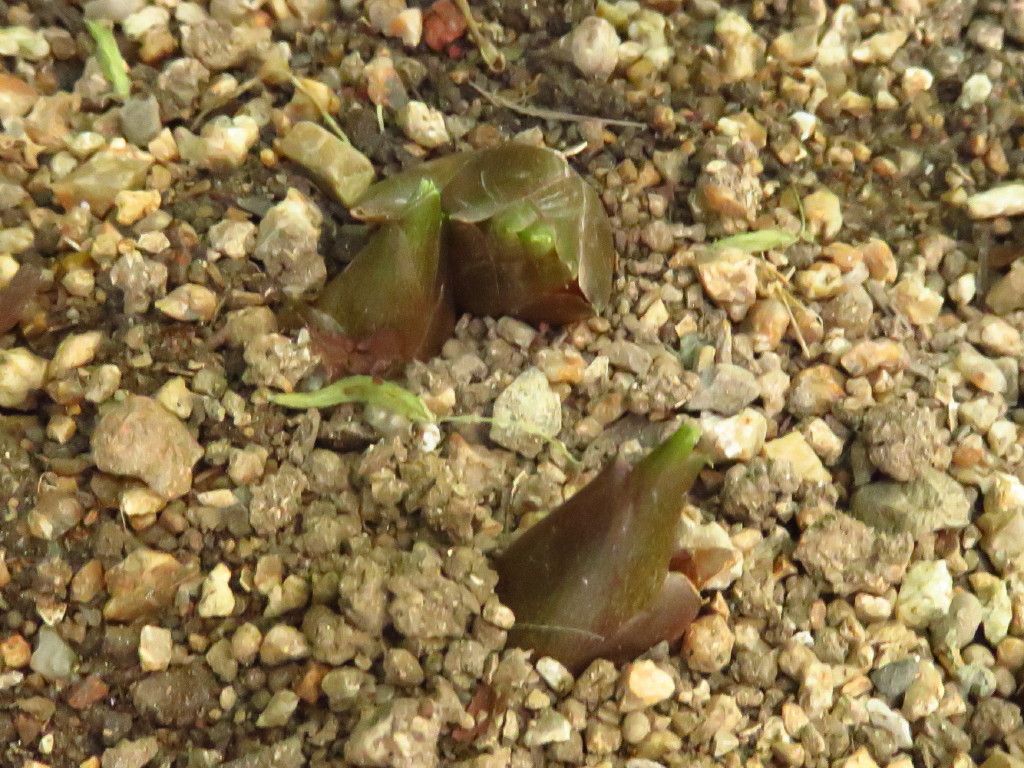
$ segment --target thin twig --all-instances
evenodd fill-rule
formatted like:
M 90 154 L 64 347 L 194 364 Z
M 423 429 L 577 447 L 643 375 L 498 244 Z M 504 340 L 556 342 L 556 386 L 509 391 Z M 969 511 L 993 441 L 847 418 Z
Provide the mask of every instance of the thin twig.
M 789 302 L 795 300 L 781 284 L 775 282 L 776 291 L 779 295 L 783 305 L 788 314 L 798 340 L 800 346 L 805 358 L 810 359 L 809 348 L 804 338 L 798 322 Z
M 481 31 L 472 13 L 467 0 L 455 0 L 455 4 L 465 19 L 470 36 L 480 51 L 481 55 L 491 72 L 498 73 L 504 71 L 506 64 L 505 57 L 497 48 Z
M 335 119 L 320 102 L 300 80 L 294 75 L 290 75 L 290 79 L 293 86 L 303 94 L 313 105 L 318 112 L 321 118 L 331 131 L 344 143 L 351 144 L 349 139 Z
M 540 119 L 576 122 L 580 122 L 592 120 L 608 125 L 623 127 L 646 128 L 646 124 L 636 121 L 585 115 L 536 107 L 520 105 L 496 93 L 491 92 L 469 81 L 470 86 L 494 105 L 505 108 L 523 115 Z

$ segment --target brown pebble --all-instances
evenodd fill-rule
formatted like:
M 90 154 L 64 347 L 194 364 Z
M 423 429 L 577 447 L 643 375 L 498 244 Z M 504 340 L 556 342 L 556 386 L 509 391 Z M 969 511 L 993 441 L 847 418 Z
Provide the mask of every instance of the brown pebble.
M 68 692 L 67 701 L 68 705 L 74 709 L 81 711 L 86 709 L 106 697 L 109 692 L 109 687 L 99 676 L 94 674 L 87 677 L 74 685 Z
M 731 660 L 735 637 L 725 618 L 716 613 L 701 616 L 693 622 L 687 630 L 683 642 L 683 655 L 691 669 L 698 672 L 711 673 L 721 671 Z
M 0 642 L 0 659 L 2 659 L 5 666 L 10 668 L 19 669 L 28 665 L 32 653 L 30 644 L 21 634 L 14 634 Z
M 94 599 L 102 587 L 104 575 L 102 564 L 99 560 L 93 559 L 83 565 L 74 576 L 71 582 L 71 597 L 75 602 L 87 603 Z

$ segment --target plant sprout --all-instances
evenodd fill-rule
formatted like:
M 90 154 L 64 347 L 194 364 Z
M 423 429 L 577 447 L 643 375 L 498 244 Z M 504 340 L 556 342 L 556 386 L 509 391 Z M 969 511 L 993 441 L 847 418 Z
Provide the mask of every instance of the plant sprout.
M 676 642 L 696 616 L 701 602 L 697 588 L 725 562 L 725 550 L 676 551 L 679 514 L 686 494 L 706 460 L 693 450 L 700 433 L 695 428 L 685 425 L 632 468 L 621 458 L 612 462 L 572 498 L 520 535 L 494 562 L 499 575 L 498 594 L 517 617 L 509 636 L 509 643 L 555 658 L 577 673 L 595 658 L 628 661 L 661 641 Z
M 348 267 L 327 284 L 314 306 L 303 309 L 312 337 L 332 377 L 344 372 L 380 375 L 392 374 L 406 361 L 435 355 L 453 330 L 455 318 L 445 264 L 440 252 L 441 220 L 440 195 L 435 185 L 425 178 L 419 184 L 400 217 L 383 225 L 356 255 Z
M 346 270 L 328 284 L 313 309 L 304 311 L 317 347 L 331 373 L 392 374 L 401 363 L 435 354 L 451 331 L 456 311 L 485 316 L 511 315 L 530 322 L 563 324 L 587 318 L 609 302 L 615 259 L 612 230 L 598 195 L 556 151 L 513 142 L 495 148 L 451 155 L 424 164 L 371 186 L 351 211 L 359 219 L 380 224 L 379 230 Z

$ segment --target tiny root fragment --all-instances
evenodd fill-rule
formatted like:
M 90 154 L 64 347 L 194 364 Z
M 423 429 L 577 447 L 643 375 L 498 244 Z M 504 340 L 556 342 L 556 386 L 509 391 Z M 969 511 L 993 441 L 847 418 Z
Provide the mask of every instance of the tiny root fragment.
M 329 130 L 338 138 L 345 143 L 351 144 L 350 140 L 334 117 L 326 110 L 320 102 L 304 83 L 292 73 L 290 80 L 294 88 L 302 93 L 312 104 Z

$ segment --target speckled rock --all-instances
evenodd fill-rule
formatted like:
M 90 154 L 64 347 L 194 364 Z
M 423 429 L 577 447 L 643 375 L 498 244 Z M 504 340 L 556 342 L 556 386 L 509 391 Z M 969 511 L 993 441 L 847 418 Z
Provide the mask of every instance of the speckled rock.
M 560 432 L 562 421 L 561 402 L 559 396 L 551 387 L 546 376 L 537 368 L 531 367 L 518 376 L 498 397 L 495 402 L 490 437 L 499 445 L 529 457 L 536 456 L 545 445 L 545 440 L 553 438 Z
M 354 765 L 364 768 L 387 768 L 398 765 L 419 766 L 423 768 L 434 768 L 439 765 L 437 743 L 440 733 L 440 721 L 436 707 L 421 708 L 421 701 L 411 698 L 397 698 L 375 710 L 367 710 L 345 742 L 345 759 Z
M 794 554 L 794 559 L 803 564 L 813 576 L 824 579 L 840 596 L 863 590 L 880 595 L 890 584 L 899 583 L 907 567 L 913 547 L 913 539 L 908 533 L 889 535 L 879 533 L 857 520 L 841 512 L 826 518 L 803 533 Z
M 698 388 L 686 403 L 687 410 L 694 411 L 710 410 L 725 416 L 734 416 L 760 396 L 761 392 L 759 383 L 753 373 L 742 367 L 730 364 L 718 364 L 702 380 Z
M 138 478 L 167 499 L 172 499 L 183 495 L 190 490 L 192 482 L 192 469 L 203 453 L 202 448 L 181 421 L 151 398 L 133 395 L 104 411 L 93 433 L 91 443 L 94 461 L 101 471 Z
M 149 763 L 159 753 L 159 742 L 155 737 L 149 736 L 134 740 L 122 740 L 116 746 L 106 749 L 103 754 L 101 764 L 103 768 L 142 768 Z
M 882 532 L 907 532 L 916 537 L 928 532 L 949 528 L 962 528 L 970 522 L 971 503 L 963 487 L 946 473 L 930 468 L 924 470 L 918 478 L 907 483 L 885 482 L 871 483 L 856 490 L 851 500 L 851 515 Z
M 151 675 L 136 682 L 131 689 L 132 701 L 137 709 L 161 725 L 180 727 L 192 724 L 203 716 L 204 711 L 214 704 L 219 687 L 214 677 L 203 662 L 171 668 L 167 671 Z

